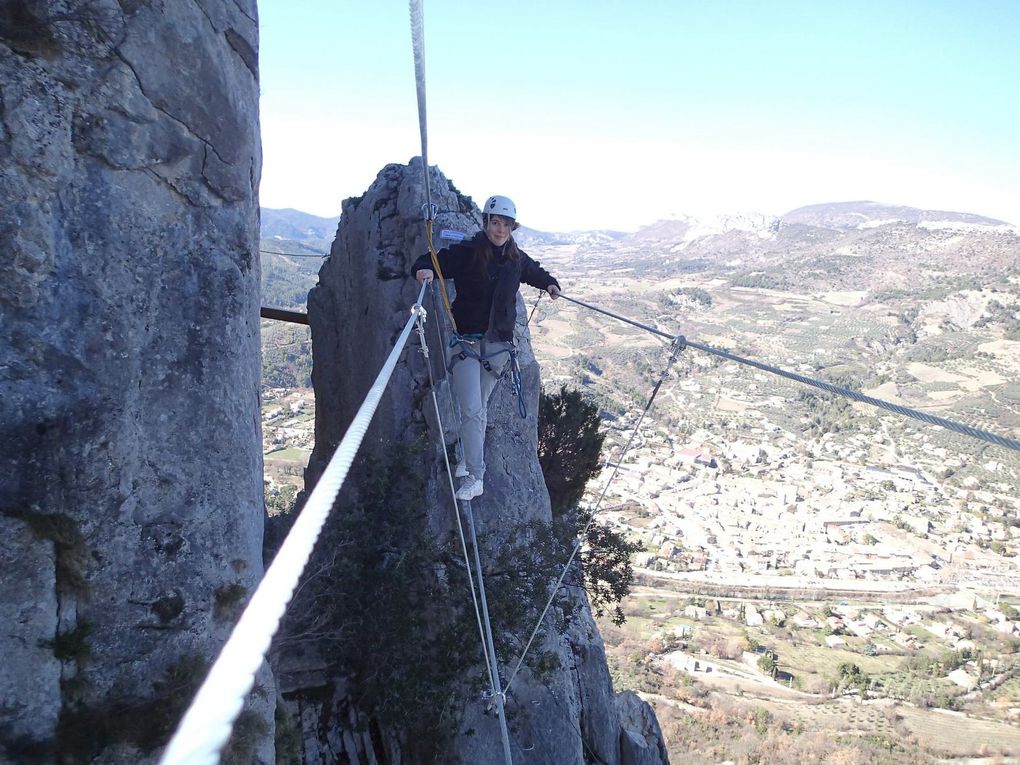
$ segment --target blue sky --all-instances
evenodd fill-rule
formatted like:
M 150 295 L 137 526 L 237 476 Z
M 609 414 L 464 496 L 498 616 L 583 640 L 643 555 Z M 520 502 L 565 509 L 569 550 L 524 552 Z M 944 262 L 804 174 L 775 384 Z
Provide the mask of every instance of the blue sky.
M 514 197 L 522 224 L 545 230 L 608 228 L 630 230 L 666 217 L 752 211 L 776 215 L 806 204 L 862 199 L 982 214 L 1020 223 L 1020 0 L 961 2 L 822 2 L 740 2 L 519 0 L 485 4 L 424 0 L 429 160 L 478 203 L 494 192 Z M 341 199 L 363 193 L 385 163 L 405 163 L 420 151 L 408 4 L 394 0 L 263 0 L 259 4 L 263 150 L 262 205 L 292 207 L 323 216 L 339 214 Z

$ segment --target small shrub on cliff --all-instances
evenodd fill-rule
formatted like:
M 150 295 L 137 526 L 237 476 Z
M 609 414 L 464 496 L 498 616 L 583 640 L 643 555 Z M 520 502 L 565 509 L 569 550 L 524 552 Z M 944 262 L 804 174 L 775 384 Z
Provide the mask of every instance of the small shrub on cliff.
M 89 762 L 104 749 L 119 743 L 129 744 L 146 753 L 152 752 L 166 744 L 205 676 L 209 665 L 206 659 L 197 655 L 186 655 L 169 665 L 160 678 L 154 681 L 151 696 L 113 694 L 94 704 L 84 700 L 65 700 L 57 726 L 57 750 L 59 762 Z
M 301 735 L 296 723 L 288 713 L 282 699 L 278 699 L 275 710 L 275 737 L 276 759 L 277 765 L 301 765 Z
M 539 413 L 539 459 L 549 492 L 556 532 L 564 548 L 561 559 L 565 563 L 575 539 L 585 528 L 580 557 L 580 571 L 570 571 L 565 582 L 584 587 L 597 617 L 611 609 L 613 622 L 620 625 L 626 618 L 619 604 L 630 592 L 634 577 L 631 556 L 641 550 L 641 545 L 630 542 L 609 527 L 591 519 L 590 510 L 581 510 L 580 505 L 587 483 L 599 473 L 604 434 L 599 431 L 599 410 L 596 403 L 579 392 L 562 386 L 558 393 L 541 395 Z
M 56 556 L 56 583 L 59 593 L 72 594 L 79 597 L 87 597 L 89 592 L 87 577 L 87 569 L 89 558 L 88 548 L 77 521 L 65 514 L 48 514 L 26 511 L 12 511 L 2 510 L 4 514 L 22 520 L 27 523 L 37 537 L 53 543 Z
M 88 621 L 82 620 L 74 628 L 58 633 L 54 639 L 50 640 L 45 639 L 39 641 L 39 646 L 52 650 L 54 657 L 61 661 L 75 661 L 80 668 L 88 658 L 91 652 L 88 641 L 92 631 L 92 626 Z
M 228 583 L 217 587 L 214 592 L 214 600 L 213 615 L 215 620 L 219 621 L 236 622 L 245 608 L 248 591 L 246 587 L 239 582 Z
M 220 765 L 246 765 L 257 762 L 255 754 L 261 742 L 268 736 L 269 727 L 259 714 L 251 710 L 243 710 L 237 718 L 233 726 L 230 738 L 224 748 L 220 761 Z

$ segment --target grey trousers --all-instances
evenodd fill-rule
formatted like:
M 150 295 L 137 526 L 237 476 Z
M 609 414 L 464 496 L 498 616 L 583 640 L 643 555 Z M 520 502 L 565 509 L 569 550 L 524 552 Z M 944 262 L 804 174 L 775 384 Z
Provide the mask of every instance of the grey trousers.
M 484 449 L 488 401 L 496 384 L 510 364 L 509 354 L 502 353 L 488 360 L 491 372 L 477 359 L 472 357 L 470 352 L 480 356 L 490 355 L 509 348 L 510 343 L 481 340 L 475 341 L 463 340 L 447 350 L 447 361 L 448 369 L 452 363 L 451 376 L 454 393 L 460 409 L 460 435 L 464 452 L 463 459 L 470 476 L 482 480 L 485 472 Z M 469 352 L 466 358 L 455 360 L 462 350 L 462 346 Z

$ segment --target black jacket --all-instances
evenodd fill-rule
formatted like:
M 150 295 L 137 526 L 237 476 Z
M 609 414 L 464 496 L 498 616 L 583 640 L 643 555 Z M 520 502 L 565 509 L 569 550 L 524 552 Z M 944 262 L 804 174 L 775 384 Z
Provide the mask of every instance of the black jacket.
M 516 297 L 519 285 L 525 283 L 540 289 L 559 284 L 539 263 L 520 250 L 518 259 L 510 259 L 503 254 L 504 248 L 492 247 L 494 254 L 487 266 L 486 273 L 482 273 L 476 264 L 475 253 L 475 240 L 469 240 L 438 251 L 439 263 L 444 279 L 452 279 L 456 286 L 456 297 L 451 308 L 460 334 L 486 334 L 502 341 L 512 341 L 516 315 Z M 428 252 L 415 261 L 411 270 L 412 275 L 422 269 L 435 270 Z M 475 236 L 486 236 L 482 231 Z

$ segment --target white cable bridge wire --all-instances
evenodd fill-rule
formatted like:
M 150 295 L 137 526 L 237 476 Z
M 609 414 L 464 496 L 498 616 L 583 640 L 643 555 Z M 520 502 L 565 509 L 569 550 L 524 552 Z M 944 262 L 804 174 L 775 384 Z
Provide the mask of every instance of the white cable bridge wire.
M 431 225 L 437 211 L 432 201 L 427 150 L 427 132 L 424 33 L 424 20 L 421 0 L 409 0 L 409 6 L 412 42 L 415 70 L 422 164 L 426 201 L 425 207 L 426 231 L 430 252 L 434 252 L 432 241 Z M 501 688 L 498 666 L 490 624 L 482 570 L 470 501 L 464 504 L 469 522 L 478 580 L 478 592 L 484 624 L 482 645 L 490 680 L 490 687 L 495 698 L 504 754 L 507 765 L 513 765 L 507 724 L 505 716 L 505 694 Z M 463 528 L 458 510 L 457 520 L 461 541 L 464 546 Z M 453 477 L 444 450 L 451 491 L 453 488 Z M 433 400 L 438 421 L 439 413 L 433 381 Z M 420 329 L 423 350 L 427 355 L 427 345 L 424 340 L 424 330 Z M 478 614 L 479 601 L 475 601 L 476 618 Z M 431 366 L 426 356 L 426 364 L 429 368 L 431 382 Z M 475 599 L 475 590 L 472 582 L 472 598 Z M 470 562 L 466 561 L 470 578 Z M 440 348 L 444 347 L 440 336 Z M 465 559 L 468 553 L 464 545 Z M 437 276 L 442 280 L 442 275 L 440 271 Z M 458 503 L 454 498 L 455 511 Z
M 620 467 L 656 397 L 678 355 L 685 348 L 686 341 L 681 335 L 672 339 L 669 358 L 627 442 L 615 463 L 615 467 L 605 484 L 595 504 L 591 507 L 587 521 L 577 536 L 570 555 L 549 595 L 548 599 L 527 642 L 517 662 L 506 683 L 504 693 L 508 693 L 511 685 L 518 674 L 554 600 L 581 546 L 587 532 L 595 518 L 608 491 L 619 471 Z
M 419 312 L 417 325 L 420 345 L 429 377 L 431 393 L 437 424 L 437 429 L 461 545 L 464 556 L 470 589 L 481 640 L 481 646 L 489 679 L 491 697 L 497 712 L 505 761 L 507 765 L 513 765 L 509 733 L 505 714 L 506 692 L 501 688 L 498 661 L 493 640 L 473 512 L 470 501 L 463 501 L 463 508 L 467 516 L 477 577 L 477 592 L 471 570 L 471 565 L 454 484 L 454 479 L 443 437 L 444 429 L 436 392 L 436 385 L 432 373 L 430 356 L 424 330 L 425 312 L 423 307 Z M 437 321 L 437 335 L 439 347 L 443 348 L 443 332 Z M 440 302 L 433 280 L 433 301 L 438 310 Z
M 427 150 L 426 84 L 425 79 L 424 22 L 421 0 L 409 0 L 409 6 L 413 53 L 416 81 L 416 89 L 423 174 L 426 198 L 426 218 L 431 221 L 435 215 L 435 207 L 432 202 Z
M 467 576 L 481 641 L 481 647 L 485 661 L 491 687 L 496 687 L 483 625 L 468 551 L 457 499 L 454 479 L 443 437 L 444 427 L 436 392 L 436 384 L 432 373 L 430 355 L 424 329 L 425 313 L 424 308 L 418 315 L 417 325 L 420 347 L 429 376 L 431 395 L 437 423 L 437 429 L 447 477 L 450 494 L 453 499 L 453 508 L 460 542 L 465 562 Z M 433 291 L 433 304 L 439 307 L 439 300 Z M 442 344 L 442 335 L 439 334 L 440 348 Z
M 160 761 L 160 765 L 216 765 L 258 671 L 347 474 L 418 316 L 426 288 L 423 284 L 402 332 L 347 431 L 216 661 L 184 716 Z

